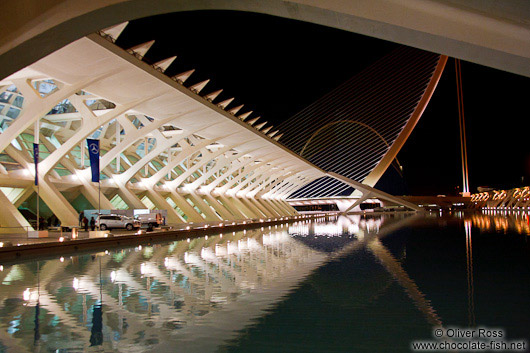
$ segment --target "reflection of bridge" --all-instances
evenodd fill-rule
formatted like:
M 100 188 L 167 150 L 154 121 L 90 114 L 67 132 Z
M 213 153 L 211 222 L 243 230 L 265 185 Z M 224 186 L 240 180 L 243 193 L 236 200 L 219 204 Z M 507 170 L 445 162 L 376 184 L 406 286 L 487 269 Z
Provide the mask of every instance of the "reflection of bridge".
M 106 337 L 119 337 L 119 341 L 105 339 L 103 348 L 132 351 L 149 349 L 167 351 L 176 344 L 185 351 L 210 351 L 231 338 L 299 283 L 319 266 L 362 249 L 369 250 L 404 289 L 418 309 L 432 325 L 441 325 L 440 320 L 421 291 L 379 239 L 405 224 L 408 219 L 388 223 L 379 219 L 362 220 L 357 216 L 340 217 L 338 224 L 318 223 L 292 225 L 288 232 L 305 235 L 306 225 L 340 233 L 346 228 L 356 237 L 343 246 L 330 253 L 323 253 L 305 245 L 289 236 L 286 228 L 278 227 L 264 232 L 254 231 L 185 240 L 163 246 L 143 247 L 100 254 L 92 260 L 87 256 L 41 262 L 38 278 L 34 265 L 22 264 L 6 267 L 0 274 L 4 289 L 0 295 L 2 306 L 9 309 L 10 315 L 20 317 L 21 326 L 15 335 L 3 333 L 0 340 L 11 349 L 26 351 L 33 345 L 34 329 L 34 307 L 38 302 L 41 311 L 39 329 L 44 333 L 51 324 L 61 335 L 53 340 L 36 342 L 42 349 L 57 348 L 87 349 L 90 341 L 90 326 L 94 326 L 94 318 L 91 314 L 96 306 L 102 304 L 103 315 L 102 332 Z M 10 299 L 23 298 L 25 305 Z M 13 321 L 9 315 L 5 320 Z

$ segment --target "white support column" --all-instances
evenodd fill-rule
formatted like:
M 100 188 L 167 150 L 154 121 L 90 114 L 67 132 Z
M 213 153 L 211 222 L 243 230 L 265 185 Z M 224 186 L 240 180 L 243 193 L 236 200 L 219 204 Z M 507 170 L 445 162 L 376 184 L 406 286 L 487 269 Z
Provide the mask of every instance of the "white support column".
M 121 131 L 119 122 L 116 119 L 115 124 L 115 146 L 118 146 L 120 142 L 121 138 L 121 134 L 120 136 Z M 116 156 L 116 165 L 115 172 L 117 175 L 120 171 L 121 159 L 121 155 L 119 152 Z
M 114 208 L 112 204 L 108 198 L 102 193 L 104 192 L 99 193 L 98 186 L 93 184 L 98 184 L 92 182 L 89 174 L 90 170 L 88 169 L 84 172 L 78 172 L 77 176 L 80 182 L 82 183 L 81 192 L 83 195 L 90 203 L 95 209 L 100 205 L 102 209 L 112 209 Z
M 232 214 L 229 209 L 226 208 L 221 205 L 213 196 L 209 194 L 205 194 L 204 197 L 212 207 L 214 207 L 224 220 L 234 220 L 238 218 Z
M 243 197 L 238 199 L 258 217 L 254 218 L 259 218 L 268 217 L 268 212 L 263 211 L 257 204 L 253 203 L 250 199 Z
M 229 158 L 225 158 L 221 155 L 217 157 L 217 163 L 212 169 L 205 173 L 199 178 L 188 186 L 193 189 L 197 188 L 208 179 L 223 168 L 232 165 L 233 162 L 240 158 L 244 155 L 254 152 L 256 150 L 250 150 L 248 151 L 244 151 Z M 236 147 L 232 146 L 231 148 Z
M 176 191 L 172 190 L 169 196 L 175 203 L 185 214 L 188 218 L 188 222 L 203 222 L 204 218 L 191 206 L 183 196 Z
M 227 203 L 231 206 L 229 207 L 235 208 L 238 212 L 242 214 L 243 218 L 258 218 L 260 217 L 246 207 L 238 198 L 234 197 L 225 197 L 221 196 L 223 203 Z
M 80 169 L 84 169 L 85 167 L 85 159 L 86 149 L 86 145 L 84 141 L 81 141 L 80 144 Z
M 168 155 L 167 159 L 167 163 L 168 165 L 171 164 L 172 160 L 172 156 L 171 147 L 169 147 L 167 151 L 167 155 Z M 171 180 L 172 174 L 171 176 L 172 172 L 171 170 L 168 170 L 167 175 L 167 179 L 170 180 Z
M 144 137 L 144 158 L 146 158 L 148 154 L 148 138 L 146 137 Z M 150 159 L 145 163 L 144 172 L 144 177 L 147 178 L 148 176 L 148 164 L 150 160 Z
M 217 196 L 221 201 L 225 208 L 227 208 L 235 217 L 235 219 L 243 219 L 248 218 L 239 210 L 238 206 L 233 203 L 232 203 L 231 199 L 229 199 L 224 195 Z
M 288 212 L 286 208 L 282 205 L 273 201 L 276 201 L 272 199 L 258 199 L 258 200 L 272 208 L 276 211 L 276 213 L 283 215 L 288 214 L 288 215 L 292 213 L 290 212 Z
M 116 186 L 118 187 L 118 193 L 119 195 L 128 206 L 131 209 L 143 209 L 147 208 L 145 204 L 141 201 L 133 191 L 128 189 L 124 183 L 120 180 L 115 179 Z
M 39 178 L 40 192 L 40 197 L 58 218 L 63 226 L 78 226 L 79 222 L 77 212 L 63 195 L 57 189 L 54 184 L 50 182 L 48 178 Z
M 147 189 L 147 194 L 149 198 L 155 205 L 158 209 L 163 210 L 167 210 L 167 223 L 174 224 L 186 222 L 180 215 L 167 201 L 160 193 L 150 188 Z
M 287 211 L 289 213 L 292 215 L 297 215 L 299 214 L 298 211 L 283 199 L 278 199 L 280 200 L 270 200 L 273 202 L 279 205 L 284 207 Z
M 275 210 L 270 208 L 268 205 L 264 205 L 260 200 L 253 198 L 249 198 L 248 200 L 261 210 L 265 217 L 275 217 L 279 215 Z
M 271 201 L 273 200 L 261 199 L 263 198 L 259 198 L 255 200 L 257 200 L 263 205 L 264 205 L 273 210 L 274 210 L 275 213 L 280 215 L 284 215 L 286 214 L 285 210 L 272 202 Z
M 218 221 L 222 219 L 211 209 L 209 205 L 207 205 L 201 197 L 201 196 L 194 193 L 195 192 L 190 192 L 187 196 L 192 200 L 196 207 L 200 209 L 202 213 L 206 216 L 206 221 Z
M 16 208 L 20 207 L 22 203 L 28 199 L 33 193 L 34 191 L 32 186 L 28 186 L 24 188 L 24 189 L 18 196 L 14 201 L 13 204 L 15 207 Z
M 10 201 L 4 193 L 0 189 L 0 202 L 2 205 L 2 212 L 0 212 L 0 233 L 23 233 L 30 229 L 30 231 L 34 230 L 26 219 Z
M 236 197 L 231 197 L 230 200 L 241 209 L 244 214 L 249 218 L 260 218 L 262 217 L 261 213 L 254 210 L 250 208 L 238 198 Z

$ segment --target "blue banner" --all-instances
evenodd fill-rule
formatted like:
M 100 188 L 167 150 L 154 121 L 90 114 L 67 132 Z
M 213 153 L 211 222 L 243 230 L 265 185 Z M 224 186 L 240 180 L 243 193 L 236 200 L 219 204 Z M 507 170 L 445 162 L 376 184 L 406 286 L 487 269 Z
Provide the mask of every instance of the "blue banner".
M 100 180 L 100 174 L 99 157 L 100 155 L 99 140 L 91 139 L 87 139 L 87 143 L 88 147 L 90 161 L 92 176 L 92 182 L 99 182 Z
M 38 171 L 39 153 L 39 144 L 33 143 L 33 153 L 35 169 L 35 184 L 37 187 L 38 183 Z

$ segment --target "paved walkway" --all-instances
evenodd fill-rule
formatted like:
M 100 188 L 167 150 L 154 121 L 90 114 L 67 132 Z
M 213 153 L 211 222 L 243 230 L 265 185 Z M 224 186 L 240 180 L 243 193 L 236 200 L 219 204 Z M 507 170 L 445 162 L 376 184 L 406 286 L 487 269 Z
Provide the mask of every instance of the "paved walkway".
M 28 238 L 28 234 L 24 232 L 0 234 L 0 246 L 15 245 L 24 245 L 46 243 L 50 243 L 59 241 L 61 237 L 70 238 L 73 232 L 62 232 L 59 230 L 48 230 L 48 237 L 42 238 Z M 284 217 L 280 218 L 258 219 L 251 220 L 247 219 L 231 221 L 215 221 L 196 223 L 190 223 L 174 224 L 153 229 L 155 232 L 163 230 L 162 228 L 173 231 L 177 231 L 190 229 L 197 229 L 217 226 L 222 224 L 228 227 L 248 224 L 261 221 L 276 221 L 282 219 L 293 219 L 296 217 Z M 137 234 L 138 230 L 130 231 L 123 229 L 111 229 L 111 234 L 115 236 L 133 235 Z M 78 234 L 78 239 L 89 239 L 89 232 L 79 231 Z M 144 233 L 146 232 L 147 228 L 141 228 L 140 231 Z M 295 218 L 303 218 L 299 216 Z

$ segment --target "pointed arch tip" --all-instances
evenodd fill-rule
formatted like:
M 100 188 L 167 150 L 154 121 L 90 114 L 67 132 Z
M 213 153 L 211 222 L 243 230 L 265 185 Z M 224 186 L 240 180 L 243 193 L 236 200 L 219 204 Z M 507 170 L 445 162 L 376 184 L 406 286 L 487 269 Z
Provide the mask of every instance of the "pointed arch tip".
M 183 84 L 195 71 L 195 69 L 191 69 L 191 70 L 186 71 L 176 75 L 171 78 L 181 84 Z
M 234 115 L 245 105 L 243 104 L 242 104 L 238 106 L 230 109 L 228 112 Z
M 259 124 L 254 127 L 258 130 L 259 130 L 265 126 L 268 122 L 266 121 L 264 122 Z
M 267 134 L 273 127 L 272 125 L 266 128 L 261 131 L 262 133 Z
M 210 81 L 210 79 L 208 79 L 203 81 L 202 81 L 189 87 L 190 90 L 198 94 L 202 91 L 202 90 Z
M 248 121 L 247 123 L 252 126 L 253 124 L 254 126 L 254 122 L 255 123 L 262 117 L 258 117 L 254 118 Z
M 223 90 L 224 89 L 219 89 L 219 90 L 212 92 L 204 96 L 203 97 L 211 102 L 216 99 Z
M 166 71 L 168 67 L 172 64 L 177 57 L 178 56 L 173 56 L 155 63 L 155 67 L 156 66 L 162 70 L 164 72 Z
M 253 112 L 254 111 L 250 111 L 245 113 L 244 113 L 238 116 L 238 118 L 242 120 L 242 121 L 246 121 L 244 120 L 249 117 Z
M 236 98 L 230 98 L 228 99 L 223 101 L 218 104 L 218 106 L 224 109 Z
M 103 29 L 99 32 L 101 32 L 109 36 L 115 41 L 117 40 L 123 31 L 126 27 L 128 25 L 129 21 L 125 21 L 127 22 L 120 23 L 116 25 Z
M 133 54 L 137 54 L 143 57 L 144 57 L 149 50 L 155 42 L 155 40 L 151 40 L 151 41 L 146 42 L 132 47 L 126 50 L 130 53 Z

